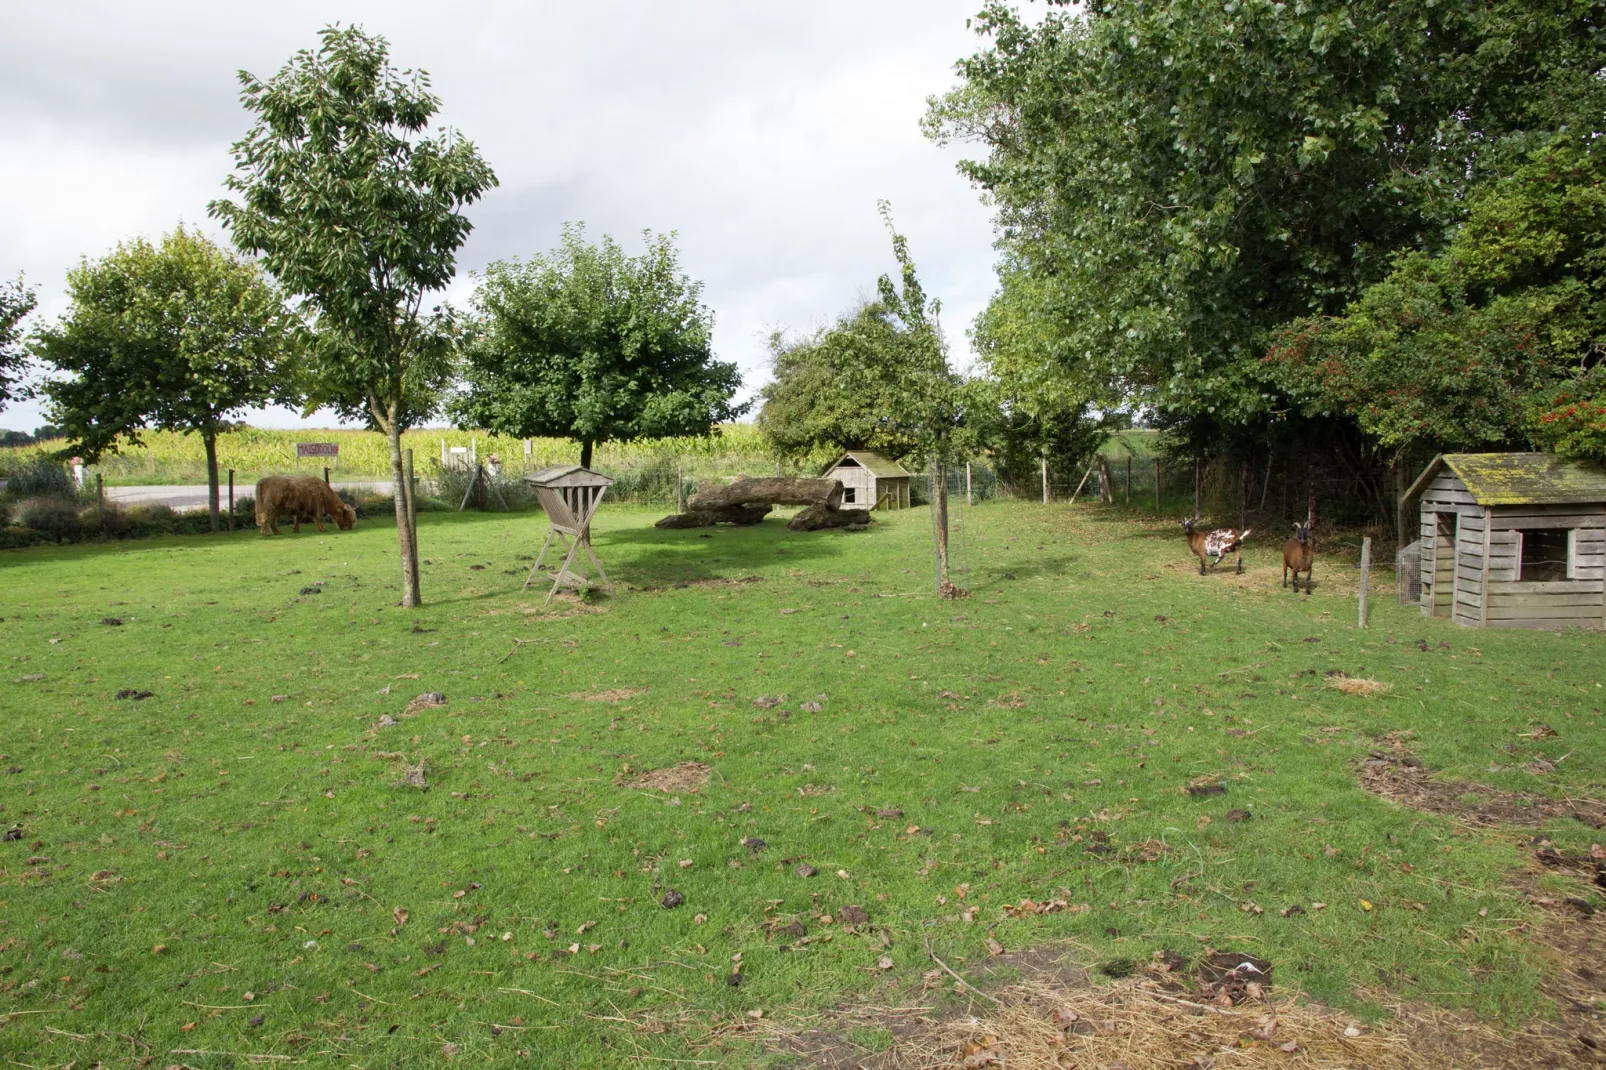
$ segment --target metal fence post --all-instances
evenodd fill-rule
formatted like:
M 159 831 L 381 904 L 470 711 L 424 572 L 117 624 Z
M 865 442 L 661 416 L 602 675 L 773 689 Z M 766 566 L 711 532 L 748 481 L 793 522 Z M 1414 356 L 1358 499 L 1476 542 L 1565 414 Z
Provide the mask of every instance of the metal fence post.
M 967 507 L 973 505 L 972 480 L 972 473 L 971 462 L 966 462 L 966 489 Z
M 235 470 L 231 468 L 228 472 L 229 481 L 228 492 L 228 530 L 231 534 L 234 530 L 235 514 Z
M 677 466 L 677 494 L 676 499 L 678 512 L 685 512 L 684 482 L 684 473 L 683 466 Z
M 1042 496 L 1042 500 L 1045 505 L 1049 504 L 1050 498 L 1046 454 L 1041 460 Z
M 1159 459 L 1155 458 L 1153 462 L 1154 472 L 1154 483 L 1155 511 L 1157 516 L 1161 509 L 1161 467 Z

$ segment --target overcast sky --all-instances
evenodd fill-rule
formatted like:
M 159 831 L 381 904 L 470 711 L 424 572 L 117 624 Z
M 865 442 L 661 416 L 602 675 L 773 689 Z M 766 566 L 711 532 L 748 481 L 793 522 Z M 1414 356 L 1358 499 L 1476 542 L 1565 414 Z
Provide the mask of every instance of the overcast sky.
M 804 4 L 756 3 L 752 0 L 426 3 L 404 0 L 366 3 L 83 2 L 0 3 L 0 280 L 23 272 L 39 290 L 41 316 L 62 312 L 64 272 L 82 256 L 99 257 L 124 237 L 159 235 L 182 220 L 218 233 L 204 213 L 232 164 L 228 148 L 249 126 L 238 100 L 237 69 L 270 77 L 327 22 L 356 23 L 389 39 L 394 64 L 427 69 L 444 104 L 438 119 L 475 140 L 502 184 L 468 212 L 476 228 L 461 254 L 453 299 L 467 296 L 470 272 L 494 260 L 551 248 L 565 220 L 583 220 L 594 237 L 609 232 L 635 250 L 640 230 L 678 231 L 683 264 L 716 314 L 716 353 L 742 367 L 748 396 L 769 376 L 763 339 L 773 326 L 809 329 L 873 290 L 876 275 L 894 268 L 875 202 L 888 197 L 929 290 L 944 300 L 944 323 L 960 363 L 969 360 L 965 331 L 993 287 L 990 214 L 953 166 L 961 152 L 927 143 L 917 128 L 926 97 L 954 85 L 953 63 L 982 44 L 965 24 L 982 0 L 817 0 Z M 0 414 L 0 427 L 30 429 L 43 419 L 37 407 L 23 402 Z M 262 426 L 299 426 L 298 414 L 281 410 L 250 414 Z M 334 420 L 320 413 L 306 424 L 329 427 Z

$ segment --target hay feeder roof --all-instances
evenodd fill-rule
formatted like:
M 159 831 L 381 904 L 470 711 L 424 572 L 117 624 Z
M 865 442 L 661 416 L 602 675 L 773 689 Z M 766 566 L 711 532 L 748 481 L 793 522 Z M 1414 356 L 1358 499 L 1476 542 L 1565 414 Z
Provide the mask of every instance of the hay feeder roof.
M 560 465 L 547 468 L 523 477 L 525 482 L 536 487 L 558 488 L 603 487 L 609 486 L 615 481 L 611 478 L 578 465 Z

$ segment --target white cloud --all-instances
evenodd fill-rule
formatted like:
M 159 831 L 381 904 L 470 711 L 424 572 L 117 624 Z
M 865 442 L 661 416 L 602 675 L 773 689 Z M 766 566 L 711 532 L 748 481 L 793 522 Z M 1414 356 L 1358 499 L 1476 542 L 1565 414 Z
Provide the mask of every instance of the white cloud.
M 811 327 L 843 309 L 893 266 L 875 201 L 889 198 L 930 291 L 942 298 L 957 357 L 966 359 L 964 330 L 992 290 L 991 230 L 987 211 L 953 166 L 958 153 L 926 143 L 917 127 L 926 96 L 952 85 L 952 63 L 978 45 L 964 24 L 980 0 L 894 0 L 777 5 L 721 0 L 694 4 L 477 2 L 443 7 L 418 2 L 132 5 L 68 1 L 0 10 L 0 278 L 24 271 L 40 289 L 44 314 L 62 311 L 62 276 L 83 255 L 98 256 L 124 237 L 159 234 L 182 220 L 200 224 L 230 165 L 228 146 L 249 124 L 237 101 L 236 69 L 270 76 L 327 21 L 358 22 L 390 39 L 394 63 L 428 69 L 444 104 L 441 118 L 475 141 L 497 171 L 502 185 L 470 212 L 477 228 L 460 256 L 463 276 L 494 259 L 548 249 L 565 220 L 585 220 L 593 235 L 609 231 L 629 246 L 642 228 L 678 231 L 685 270 L 702 281 L 717 317 L 716 350 L 742 366 L 751 392 L 766 378 L 763 338 L 773 326 Z M 0 426 L 28 427 L 40 418 L 24 404 L 0 415 Z M 252 414 L 260 422 L 295 424 L 294 413 Z

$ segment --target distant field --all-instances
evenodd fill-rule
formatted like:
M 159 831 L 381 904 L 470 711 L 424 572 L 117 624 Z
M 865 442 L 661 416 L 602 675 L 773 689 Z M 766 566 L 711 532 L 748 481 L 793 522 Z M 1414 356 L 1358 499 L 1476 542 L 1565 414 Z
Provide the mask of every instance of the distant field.
M 301 470 L 321 471 L 322 461 L 296 460 L 295 447 L 298 442 L 337 443 L 341 449 L 333 472 L 347 479 L 390 477 L 388 445 L 381 433 L 358 430 L 267 430 L 246 428 L 219 438 L 219 463 L 224 470 L 235 469 L 237 482 L 251 482 L 263 475 Z M 636 470 L 653 465 L 682 465 L 689 475 L 757 474 L 773 469 L 775 463 L 752 424 L 729 424 L 709 438 L 673 438 L 638 444 L 606 443 L 597 448 L 593 464 L 604 470 Z M 205 455 L 199 436 L 156 431 L 142 436 L 142 444 L 105 457 L 95 469 L 112 485 L 203 483 L 206 479 Z M 441 447 L 476 447 L 481 458 L 495 452 L 508 470 L 578 462 L 579 445 L 569 440 L 548 438 L 530 439 L 531 454 L 525 455 L 524 440 L 449 429 L 409 431 L 403 445 L 413 449 L 420 476 L 427 476 L 441 456 Z M 0 476 L 39 451 L 64 448 L 64 440 L 36 446 L 0 448 Z

